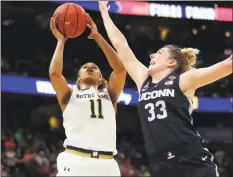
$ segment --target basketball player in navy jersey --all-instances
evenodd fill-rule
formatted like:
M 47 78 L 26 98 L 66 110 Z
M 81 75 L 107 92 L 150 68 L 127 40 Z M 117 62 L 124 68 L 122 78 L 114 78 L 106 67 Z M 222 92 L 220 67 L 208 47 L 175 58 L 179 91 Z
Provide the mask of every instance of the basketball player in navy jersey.
M 120 171 L 117 163 L 112 156 L 117 154 L 116 145 L 116 123 L 115 116 L 117 101 L 120 94 L 124 86 L 126 76 L 126 72 L 114 49 L 111 47 L 99 33 L 95 24 L 88 14 L 88 26 L 91 30 L 91 34 L 87 38 L 95 40 L 103 51 L 113 71 L 109 79 L 109 84 L 107 84 L 103 78 L 100 70 L 96 64 L 92 63 L 87 63 L 82 66 L 77 75 L 77 86 L 73 88 L 69 87 L 66 80 L 62 75 L 63 63 L 63 53 L 66 39 L 64 37 L 56 28 L 54 18 L 51 19 L 50 29 L 57 40 L 57 46 L 50 64 L 49 71 L 50 78 L 57 97 L 58 101 L 63 113 L 63 125 L 65 129 L 66 139 L 64 143 L 65 151 L 59 154 L 57 158 L 58 173 L 57 176 L 120 176 Z
M 196 62 L 196 56 L 200 51 L 192 48 L 186 48 L 182 49 L 174 45 L 169 45 L 165 46 L 150 56 L 150 64 L 148 68 L 143 65 L 135 56 L 128 45 L 127 40 L 114 24 L 111 19 L 108 13 L 107 1 L 99 1 L 99 6 L 103 20 L 108 36 L 111 41 L 127 71 L 136 84 L 139 92 L 139 99 L 138 108 L 140 116 L 145 145 L 150 161 L 151 172 L 153 177 L 214 177 L 218 176 L 216 169 L 216 165 L 212 162 L 213 158 L 211 154 L 203 145 L 203 139 L 194 127 L 192 123 L 192 101 L 196 89 L 225 77 L 232 73 L 232 56 L 221 62 L 206 68 L 195 69 L 192 67 Z

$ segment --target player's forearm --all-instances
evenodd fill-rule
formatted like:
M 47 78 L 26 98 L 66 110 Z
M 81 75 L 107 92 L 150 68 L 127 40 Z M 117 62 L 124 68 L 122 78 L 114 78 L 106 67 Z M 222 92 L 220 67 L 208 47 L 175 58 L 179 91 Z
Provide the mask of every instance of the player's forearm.
M 230 57 L 216 64 L 209 67 L 204 68 L 200 68 L 186 73 L 183 78 L 184 78 L 185 82 L 190 82 L 190 84 L 185 83 L 184 86 L 190 85 L 190 88 L 196 88 L 196 89 L 214 82 L 227 76 L 231 74 L 232 74 L 232 56 L 230 56 Z
M 233 56 L 232 55 L 224 61 L 223 62 L 226 69 L 227 72 L 228 70 L 229 74 L 232 74 L 233 70 Z
M 107 59 L 109 64 L 113 70 L 117 72 L 119 71 L 119 72 L 125 69 L 124 68 L 124 67 L 118 56 L 117 52 L 115 51 L 103 37 L 101 34 L 97 34 L 99 35 L 96 35 L 94 39 L 96 42 L 100 47 L 104 53 Z
M 61 41 L 58 41 L 57 44 L 54 54 L 51 61 L 49 69 L 49 73 L 50 75 L 55 73 L 57 74 L 61 74 L 62 76 L 63 64 L 63 58 L 64 48 L 65 42 Z
M 107 12 L 103 13 L 101 13 L 103 20 L 104 25 L 107 32 L 109 38 L 112 44 L 117 51 L 118 52 L 120 52 L 120 47 L 118 46 L 127 45 L 128 45 L 127 41 L 125 37 L 115 25 Z

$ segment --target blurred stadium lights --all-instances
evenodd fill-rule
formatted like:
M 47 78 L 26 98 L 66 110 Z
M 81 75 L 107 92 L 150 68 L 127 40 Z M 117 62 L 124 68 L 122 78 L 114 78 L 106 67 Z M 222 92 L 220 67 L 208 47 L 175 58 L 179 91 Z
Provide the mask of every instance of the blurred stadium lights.
M 165 41 L 169 32 L 169 28 L 161 27 L 159 27 L 160 35 L 160 39 L 164 41 Z
M 233 53 L 232 49 L 225 49 L 224 51 L 224 55 L 230 56 L 229 55 L 233 54 Z
M 218 4 L 214 4 L 214 7 L 217 8 L 218 6 Z
M 14 21 L 11 19 L 5 19 L 7 20 L 3 20 L 2 23 L 3 26 L 8 26 L 14 24 Z
M 130 26 L 129 24 L 125 26 L 125 29 L 130 30 L 131 28 L 131 24 Z
M 201 29 L 202 28 L 204 31 L 206 29 L 206 25 L 202 25 Z
M 227 31 L 226 30 L 225 35 L 228 39 L 231 35 L 231 32 Z
M 193 27 L 192 32 L 194 35 L 197 35 L 198 31 L 195 27 L 194 29 Z

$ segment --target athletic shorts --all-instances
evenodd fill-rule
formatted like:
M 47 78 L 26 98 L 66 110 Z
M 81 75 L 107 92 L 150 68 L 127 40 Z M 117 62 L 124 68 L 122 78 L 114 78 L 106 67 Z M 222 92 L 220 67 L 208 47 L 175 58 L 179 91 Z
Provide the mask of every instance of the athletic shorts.
M 161 160 L 155 158 L 151 160 L 150 167 L 151 175 L 155 177 L 218 177 L 219 175 L 217 171 L 217 167 L 215 163 L 213 161 L 213 157 L 208 151 L 203 148 L 198 151 L 194 152 L 190 152 L 186 154 L 183 154 L 179 156 L 173 155 L 175 154 L 170 154 L 170 157 L 166 158 L 165 158 Z
M 112 159 L 98 159 L 94 158 L 84 157 L 78 155 L 65 152 L 63 152 L 58 155 L 57 160 L 57 164 L 58 172 L 57 177 L 62 176 L 90 176 L 120 176 L 120 170 L 118 165 L 114 158 Z

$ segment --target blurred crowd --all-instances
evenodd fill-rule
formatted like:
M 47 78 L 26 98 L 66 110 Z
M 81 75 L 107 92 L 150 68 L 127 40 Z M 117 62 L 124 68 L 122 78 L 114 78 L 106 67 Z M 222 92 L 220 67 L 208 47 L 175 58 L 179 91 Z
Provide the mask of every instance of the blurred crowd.
M 17 98 L 19 99 L 9 101 L 3 100 L 4 104 L 2 116 L 1 139 L 1 176 L 18 177 L 54 177 L 57 172 L 56 159 L 58 154 L 64 151 L 63 142 L 65 138 L 64 129 L 62 124 L 63 120 L 60 112 L 57 116 L 56 110 L 60 110 L 57 105 L 53 106 L 48 105 L 48 98 L 40 100 L 40 97 L 32 98 L 27 104 L 22 101 L 22 97 Z M 119 165 L 122 176 L 150 176 L 148 162 L 143 143 L 142 135 L 140 129 L 140 121 L 138 116 L 137 109 L 133 106 L 118 105 L 117 122 L 117 147 L 118 153 L 115 157 Z M 201 127 L 214 128 L 216 129 L 216 133 L 223 134 L 219 137 L 215 134 L 211 135 L 211 132 L 198 131 L 202 134 L 210 134 L 205 138 L 208 148 L 215 158 L 214 160 L 218 166 L 220 177 L 233 177 L 233 151 L 232 136 L 225 138 L 224 131 L 222 132 L 219 130 L 230 129 L 233 125 L 231 115 L 219 114 L 214 114 L 194 113 L 194 123 L 197 128 Z M 34 106 L 36 102 L 41 106 L 39 108 Z
M 2 128 L 1 137 L 1 145 L 2 143 L 1 152 L 1 177 L 16 177 L 52 177 L 56 176 L 57 171 L 56 160 L 58 154 L 64 150 L 62 145 L 63 143 L 63 137 L 61 133 L 58 129 L 50 129 L 50 133 L 46 133 L 42 131 L 35 131 L 31 132 L 20 129 L 14 131 L 7 129 Z M 122 138 L 118 144 L 118 154 L 115 158 L 119 165 L 122 176 L 150 176 L 149 169 L 148 171 L 147 161 L 143 151 L 141 149 L 131 145 L 131 144 L 123 139 Z M 220 174 L 220 177 L 232 177 L 233 173 L 233 153 L 222 148 L 217 148 L 212 152 L 214 152 L 215 160 L 218 166 L 218 170 Z
M 49 134 L 44 133 L 40 131 L 37 131 L 33 133 L 24 131 L 21 129 L 16 130 L 15 132 L 8 129 L 7 131 L 2 131 L 1 144 L 2 142 L 1 171 L 1 176 L 14 177 L 52 177 L 56 176 L 57 171 L 56 160 L 58 154 L 63 151 L 63 141 L 58 130 L 51 130 Z M 116 158 L 120 168 L 122 176 L 150 176 L 147 167 L 143 163 L 144 159 L 141 153 L 136 151 L 130 144 L 122 140 L 120 146 L 120 150 Z

